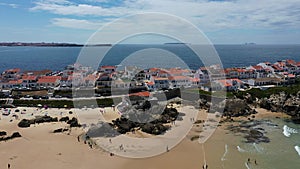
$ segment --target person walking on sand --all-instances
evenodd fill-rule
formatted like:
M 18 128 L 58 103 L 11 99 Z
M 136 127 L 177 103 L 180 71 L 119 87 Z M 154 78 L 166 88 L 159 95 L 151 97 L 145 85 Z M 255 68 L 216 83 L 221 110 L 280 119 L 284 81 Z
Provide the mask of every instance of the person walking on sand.
M 11 166 L 9 162 L 8 165 L 8 169 L 10 169 Z
M 256 166 L 257 164 L 256 158 L 254 162 L 255 164 Z

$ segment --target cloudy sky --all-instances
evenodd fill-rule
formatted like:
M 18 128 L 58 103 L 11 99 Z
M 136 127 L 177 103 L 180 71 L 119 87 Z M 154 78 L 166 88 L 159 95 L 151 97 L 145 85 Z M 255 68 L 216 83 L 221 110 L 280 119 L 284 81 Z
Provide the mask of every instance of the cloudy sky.
M 64 42 L 85 43 L 88 39 L 96 30 L 118 18 L 145 12 L 160 12 L 169 14 L 183 18 L 190 22 L 203 32 L 214 44 L 238 44 L 248 42 L 254 42 L 260 44 L 300 44 L 300 0 L 193 0 L 90 0 L 0 0 L 0 41 L 45 42 Z M 172 24 L 164 25 L 159 29 L 175 30 L 180 31 L 183 27 Z M 133 25 L 119 25 L 119 30 L 131 29 Z M 150 38 L 142 42 L 145 43 L 152 43 Z M 152 41 L 154 43 L 159 43 L 158 39 Z M 167 41 L 163 37 L 161 41 Z M 109 35 L 113 36 L 114 32 Z

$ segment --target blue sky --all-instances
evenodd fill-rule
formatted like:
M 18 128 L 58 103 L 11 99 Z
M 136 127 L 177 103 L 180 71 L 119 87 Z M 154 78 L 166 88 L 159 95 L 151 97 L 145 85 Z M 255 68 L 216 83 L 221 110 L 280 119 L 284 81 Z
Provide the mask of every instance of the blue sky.
M 203 31 L 206 36 L 215 44 L 238 44 L 248 42 L 254 42 L 260 44 L 300 44 L 300 0 L 231 0 L 227 1 L 215 0 L 211 1 L 207 0 L 102 0 L 0 0 L 0 36 L 0 41 L 5 42 L 19 41 L 26 42 L 64 42 L 85 43 L 92 34 L 97 30 L 108 23 L 118 18 L 143 12 L 163 12 L 183 18 L 187 20 Z M 162 43 L 168 41 L 164 38 L 152 40 L 150 39 L 137 39 L 129 41 L 133 43 Z M 167 27 L 164 25 L 164 29 L 176 29 L 180 31 L 181 27 L 174 25 Z M 130 29 L 128 25 L 119 25 L 119 30 Z

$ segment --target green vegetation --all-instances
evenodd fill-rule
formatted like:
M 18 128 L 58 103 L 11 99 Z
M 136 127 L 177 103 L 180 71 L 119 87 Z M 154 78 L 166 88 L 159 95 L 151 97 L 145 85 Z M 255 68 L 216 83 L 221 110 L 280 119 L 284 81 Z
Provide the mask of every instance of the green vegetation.
M 64 108 L 65 106 L 65 105 L 69 108 L 73 108 L 75 102 L 76 107 L 82 107 L 86 106 L 87 107 L 91 107 L 92 105 L 91 103 L 95 102 L 95 100 L 82 100 L 74 101 L 74 102 L 71 100 L 14 100 L 14 103 L 12 103 L 16 106 L 35 107 L 39 104 L 43 105 L 47 105 L 48 107 L 57 108 Z M 94 105 L 94 107 L 98 107 L 96 106 L 103 107 L 107 107 L 111 106 L 115 104 L 114 101 L 118 103 L 119 102 L 121 101 L 121 98 L 117 98 L 111 99 L 112 98 L 108 98 L 104 99 L 96 99 L 97 105 Z
M 235 95 L 231 92 L 229 92 L 223 93 L 226 91 L 215 91 L 214 93 L 206 91 L 199 89 L 188 89 L 184 91 L 187 91 L 185 92 L 197 94 L 198 92 L 200 95 L 207 96 L 212 96 L 212 95 L 216 97 L 224 97 L 225 94 L 227 98 L 233 98 L 234 96 Z
M 250 90 L 241 92 L 241 91 L 234 93 L 233 94 L 239 98 L 243 98 L 247 93 L 251 94 L 251 95 L 254 99 L 255 97 L 260 98 L 270 97 L 273 94 L 277 94 L 281 92 L 285 92 L 286 94 L 293 95 L 297 94 L 300 90 L 300 84 L 296 84 L 294 85 L 286 86 L 276 87 L 270 88 L 266 90 L 262 90 L 255 88 L 254 88 Z

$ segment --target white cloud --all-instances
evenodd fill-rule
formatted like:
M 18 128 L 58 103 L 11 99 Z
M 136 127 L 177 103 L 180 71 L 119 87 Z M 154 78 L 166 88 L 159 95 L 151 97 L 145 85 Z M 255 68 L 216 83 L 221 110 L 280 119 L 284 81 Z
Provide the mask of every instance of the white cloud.
M 271 28 L 294 27 L 299 27 L 300 9 L 300 0 L 287 0 L 283 2 L 280 0 L 267 0 L 263 1 L 259 0 L 254 0 L 250 1 L 244 0 L 229 1 L 185 0 L 163 0 L 165 1 L 157 0 L 126 0 L 123 2 L 123 6 L 99 6 L 87 4 L 78 4 L 65 0 L 45 0 L 37 2 L 33 8 L 30 9 L 33 11 L 46 11 L 57 14 L 68 16 L 94 16 L 121 17 L 129 14 L 133 14 L 139 12 L 165 12 L 183 17 L 191 21 L 204 30 L 215 30 L 233 28 L 237 29 L 242 28 Z M 106 2 L 106 0 L 86 0 L 89 1 L 97 1 Z
M 83 20 L 78 19 L 62 18 L 55 18 L 51 20 L 51 23 L 56 26 L 69 28 L 82 29 L 91 30 L 95 30 L 99 29 L 102 25 L 102 23 L 97 22 L 93 21 Z
M 1 6 L 8 6 L 13 8 L 17 8 L 19 6 L 17 4 L 7 3 L 0 3 Z

